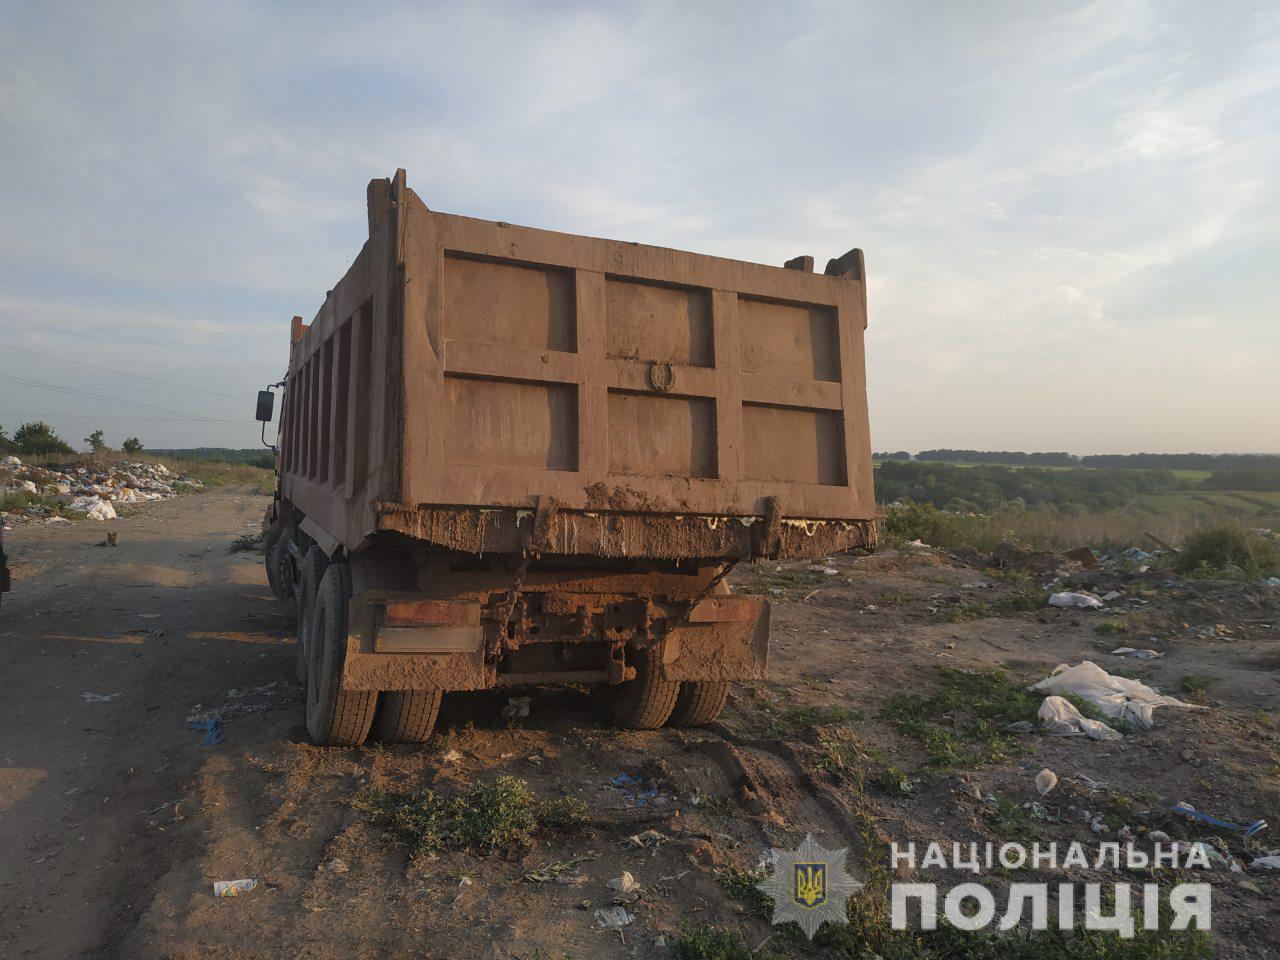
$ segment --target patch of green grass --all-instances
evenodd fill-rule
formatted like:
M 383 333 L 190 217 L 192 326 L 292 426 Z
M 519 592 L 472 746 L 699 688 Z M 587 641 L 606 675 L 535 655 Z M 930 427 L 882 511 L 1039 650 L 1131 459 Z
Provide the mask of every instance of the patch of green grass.
M 1207 689 L 1213 680 L 1206 676 L 1195 674 L 1183 676 L 1179 682 L 1179 688 L 1192 702 L 1203 703 L 1206 698 Z
M 847 740 L 838 739 L 820 730 L 817 736 L 817 755 L 814 761 L 814 766 L 830 773 L 840 774 L 852 769 L 863 759 L 856 744 Z
M 896 797 L 909 796 L 914 792 L 915 782 L 901 769 L 891 764 L 887 764 L 880 769 L 873 782 L 881 791 L 890 796 Z
M 71 519 L 77 518 L 77 512 L 68 509 L 66 504 L 56 495 L 32 494 L 25 491 L 7 492 L 0 507 L 6 512 L 16 514 L 25 514 L 27 510 L 33 508 L 39 510 L 42 515 L 51 516 L 61 516 Z
M 861 711 L 827 705 L 816 705 L 790 708 L 773 717 L 767 729 L 767 736 L 772 737 L 786 737 L 793 736 L 815 727 L 847 723 L 864 718 Z
M 738 591 L 747 594 L 769 594 L 775 589 L 786 590 L 791 589 L 812 588 L 824 582 L 828 577 L 822 573 L 804 568 L 782 569 L 769 568 L 758 573 L 760 578 L 756 583 L 744 585 Z
M 1113 617 L 1105 619 L 1099 622 L 1096 627 L 1096 632 L 1105 636 L 1114 636 L 1127 634 L 1129 630 L 1122 619 Z
M 420 851 L 443 849 L 470 849 L 483 853 L 528 846 L 540 831 L 572 829 L 583 825 L 587 818 L 587 807 L 581 801 L 570 797 L 547 800 L 534 797 L 525 780 L 509 776 L 500 776 L 492 780 L 475 783 L 459 796 L 446 798 L 429 789 L 416 793 L 393 793 L 377 788 L 366 788 L 352 801 Z
M 911 598 L 905 594 L 899 593 L 889 592 L 881 594 L 878 601 L 881 605 L 889 607 L 895 607 L 907 604 Z
M 1011 592 L 992 602 L 982 601 L 963 601 L 940 612 L 937 619 L 941 622 L 957 622 L 1006 616 L 1021 612 L 1033 611 L 1044 607 L 1048 600 L 1048 594 L 1030 581 L 1025 581 Z
M 774 960 L 779 956 L 770 951 L 752 950 L 738 931 L 704 925 L 686 927 L 671 945 L 673 956 L 678 960 Z
M 749 914 L 762 918 L 769 916 L 771 912 L 772 900 L 756 886 L 766 878 L 766 872 L 760 869 L 742 869 L 730 866 L 717 873 L 717 882 L 731 898 L 740 902 Z
M 924 747 L 931 767 L 969 767 L 1006 759 L 1021 748 L 1017 738 L 1005 729 L 1010 723 L 1034 719 L 1041 699 L 1030 694 L 1019 684 L 1012 683 L 1001 670 L 972 673 L 944 667 L 939 669 L 941 685 L 933 695 L 897 694 L 885 700 L 882 716 Z

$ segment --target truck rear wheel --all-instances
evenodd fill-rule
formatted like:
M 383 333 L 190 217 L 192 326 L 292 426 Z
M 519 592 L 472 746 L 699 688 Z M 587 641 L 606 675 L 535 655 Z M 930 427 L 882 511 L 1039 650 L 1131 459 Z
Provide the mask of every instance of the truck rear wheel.
M 281 524 L 275 524 L 269 529 L 264 542 L 265 567 L 269 585 L 276 599 L 285 602 L 294 600 L 294 585 L 289 554 L 289 538 L 285 535 L 287 531 Z
M 660 651 L 657 646 L 629 651 L 628 662 L 636 668 L 636 675 L 634 679 L 604 688 L 601 695 L 605 708 L 613 720 L 621 726 L 630 729 L 658 729 L 665 723 L 674 709 L 681 685 L 679 681 L 667 681 L 660 678 Z
M 306 717 L 308 733 L 317 744 L 327 746 L 362 744 L 368 735 L 377 706 L 378 694 L 373 691 L 343 691 L 341 685 L 348 630 L 348 608 L 350 592 L 350 573 L 345 563 L 333 563 L 325 570 L 313 607 L 308 635 L 308 671 Z
M 435 724 L 442 698 L 442 691 L 438 689 L 382 692 L 379 696 L 378 708 L 370 734 L 376 739 L 384 742 L 423 743 L 429 739 Z
M 295 626 L 296 648 L 296 675 L 302 685 L 307 685 L 310 654 L 308 649 L 311 615 L 322 579 L 330 561 L 320 548 L 313 545 L 307 551 L 304 557 L 296 595 L 296 622 Z
M 686 681 L 680 684 L 680 691 L 667 725 L 674 727 L 692 727 L 703 726 L 712 722 L 718 717 L 727 701 L 730 685 L 729 681 Z

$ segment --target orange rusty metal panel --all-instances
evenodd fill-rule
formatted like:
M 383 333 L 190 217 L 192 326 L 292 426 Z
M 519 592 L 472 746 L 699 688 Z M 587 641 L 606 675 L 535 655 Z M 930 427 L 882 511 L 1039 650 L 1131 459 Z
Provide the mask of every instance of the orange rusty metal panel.
M 615 536 L 616 525 L 593 530 L 592 538 L 627 556 L 634 545 L 666 551 L 707 538 L 671 536 L 670 524 L 712 525 L 729 516 L 753 522 L 772 517 L 843 524 L 824 533 L 822 547 L 873 540 L 874 505 L 864 372 L 865 268 L 857 250 L 831 261 L 825 274 L 812 273 L 807 258 L 787 269 L 629 243 L 528 228 L 433 212 L 397 177 L 370 188 L 369 240 L 308 325 L 294 324 L 287 389 L 289 426 L 282 435 L 282 492 L 293 504 L 355 551 L 379 530 L 430 530 L 433 543 L 476 539 L 458 524 L 441 523 L 441 511 L 532 510 L 549 501 L 590 521 L 593 514 L 644 517 L 664 524 L 662 535 Z M 760 539 L 732 537 L 724 545 L 736 556 Z M 574 530 L 565 527 L 564 549 L 575 546 Z

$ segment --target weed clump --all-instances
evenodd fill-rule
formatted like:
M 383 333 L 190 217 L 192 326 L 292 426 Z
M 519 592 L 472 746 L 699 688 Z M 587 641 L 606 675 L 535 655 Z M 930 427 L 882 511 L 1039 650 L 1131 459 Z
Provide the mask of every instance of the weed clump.
M 1006 759 L 1019 748 L 1017 737 L 1006 730 L 1010 723 L 1035 719 L 1040 700 L 1012 681 L 1000 670 L 971 673 L 950 668 L 939 668 L 941 686 L 933 695 L 897 694 L 885 700 L 882 715 L 905 734 L 920 743 L 933 767 L 969 767 Z
M 1258 533 L 1235 524 L 1225 523 L 1200 529 L 1187 537 L 1173 563 L 1174 571 L 1194 577 L 1208 579 L 1255 579 L 1280 574 L 1280 548 L 1271 540 Z
M 419 851 L 446 849 L 469 849 L 484 853 L 529 846 L 541 830 L 566 830 L 582 826 L 587 820 L 587 808 L 582 801 L 569 797 L 547 800 L 534 797 L 525 780 L 509 776 L 500 776 L 495 779 L 474 784 L 458 797 L 446 798 L 429 789 L 415 793 L 396 793 L 373 787 L 361 791 L 353 802 Z

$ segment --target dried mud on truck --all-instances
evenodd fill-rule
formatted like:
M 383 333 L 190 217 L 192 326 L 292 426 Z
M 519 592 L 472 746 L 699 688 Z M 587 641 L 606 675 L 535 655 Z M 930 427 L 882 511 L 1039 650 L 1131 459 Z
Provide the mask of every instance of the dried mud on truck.
M 368 240 L 309 325 L 293 320 L 280 420 L 277 492 L 267 518 L 266 569 L 274 593 L 297 607 L 297 674 L 306 687 L 307 731 L 320 744 L 426 740 L 445 692 L 534 684 L 591 684 L 614 721 L 631 728 L 706 724 L 720 712 L 732 681 L 763 677 L 768 653 L 769 603 L 761 597 L 731 595 L 723 578 L 738 560 L 811 557 L 875 544 L 874 506 L 864 378 L 865 281 L 861 251 L 852 250 L 815 275 L 812 257 L 797 257 L 781 268 L 437 213 L 429 209 L 398 173 L 368 186 Z M 259 419 L 272 419 L 272 393 L 259 404 Z

